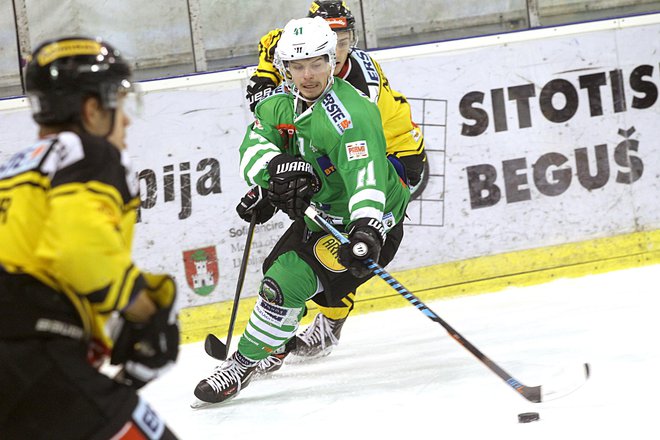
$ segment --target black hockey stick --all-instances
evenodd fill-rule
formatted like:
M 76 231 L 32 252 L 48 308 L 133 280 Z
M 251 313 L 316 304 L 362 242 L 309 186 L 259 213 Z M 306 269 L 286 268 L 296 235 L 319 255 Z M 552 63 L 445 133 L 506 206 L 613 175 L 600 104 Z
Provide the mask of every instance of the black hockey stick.
M 231 341 L 239 303 L 240 295 L 244 281 L 249 257 L 250 250 L 257 219 L 255 210 L 252 215 L 248 232 L 246 238 L 245 246 L 238 277 L 234 300 L 230 320 L 226 344 L 212 333 L 208 334 L 205 340 L 204 347 L 207 354 L 216 359 L 221 360 L 226 360 Z
M 495 363 L 429 308 L 413 294 L 402 285 L 384 269 L 371 259 L 366 259 L 365 264 L 373 273 L 381 278 L 430 319 L 444 327 L 451 337 L 464 347 L 512 388 L 518 392 L 528 401 L 536 403 L 560 397 L 574 391 L 588 379 L 590 372 L 588 363 L 583 364 L 580 370 L 575 376 L 575 382 L 557 387 L 539 386 L 526 386 L 512 376 Z M 315 222 L 325 231 L 330 234 L 342 244 L 349 243 L 348 239 L 344 236 L 318 213 L 314 207 L 310 206 L 305 210 L 305 215 Z

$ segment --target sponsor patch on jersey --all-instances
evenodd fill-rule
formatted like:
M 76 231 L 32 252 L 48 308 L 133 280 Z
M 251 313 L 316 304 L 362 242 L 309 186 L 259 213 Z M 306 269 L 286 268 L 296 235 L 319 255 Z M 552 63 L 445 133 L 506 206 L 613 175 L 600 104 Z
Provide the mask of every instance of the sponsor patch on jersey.
M 256 128 L 262 130 L 263 130 L 263 127 L 259 119 L 255 119 L 254 124 L 254 128 Z
M 282 305 L 284 301 L 281 289 L 277 282 L 273 279 L 269 277 L 264 277 L 260 286 L 259 295 L 265 300 L 269 303 L 277 305 Z
M 330 91 L 323 99 L 322 104 L 329 118 L 340 135 L 344 133 L 348 129 L 353 127 L 350 115 L 337 96 L 334 91 Z
M 335 273 L 340 273 L 346 271 L 346 268 L 340 264 L 337 258 L 340 242 L 331 235 L 325 235 L 317 240 L 313 248 L 314 254 L 317 260 L 328 270 Z
M 364 73 L 366 78 L 371 81 L 375 82 L 379 82 L 379 76 L 377 71 L 369 54 L 361 50 L 354 50 L 353 52 L 357 57 L 360 66 Z
M 292 124 L 277 124 L 276 128 L 285 143 L 289 143 L 292 139 L 293 141 L 296 131 L 296 127 Z
M 322 170 L 323 170 L 325 176 L 328 176 L 332 174 L 336 171 L 336 168 L 327 155 L 325 155 L 317 158 L 317 162 Z
M 51 148 L 47 156 L 42 163 L 41 167 L 41 171 L 52 176 L 58 171 L 79 161 L 84 159 L 84 149 L 80 137 L 76 134 L 72 132 L 62 132 L 57 135 L 57 140 Z
M 266 302 L 260 295 L 257 301 L 254 311 L 262 320 L 274 326 L 291 325 L 297 325 L 298 321 L 297 317 L 303 309 L 301 308 L 287 308 Z
M 13 155 L 8 162 L 0 165 L 0 178 L 10 177 L 37 168 L 48 151 L 52 140 L 47 140 L 35 144 L 28 148 Z
M 137 424 L 149 440 L 155 440 L 161 438 L 165 429 L 165 424 L 146 402 L 141 397 L 133 411 L 132 416 L 133 421 Z
M 382 219 L 382 223 L 384 227 L 386 232 L 387 232 L 392 229 L 395 225 L 395 218 L 392 212 L 388 212 L 383 215 Z
M 419 141 L 421 137 L 421 132 L 415 123 L 415 127 L 414 129 L 410 131 L 410 133 L 413 138 L 415 142 L 419 142 Z
M 367 142 L 363 140 L 352 142 L 345 144 L 348 159 L 349 161 L 361 159 L 369 157 Z

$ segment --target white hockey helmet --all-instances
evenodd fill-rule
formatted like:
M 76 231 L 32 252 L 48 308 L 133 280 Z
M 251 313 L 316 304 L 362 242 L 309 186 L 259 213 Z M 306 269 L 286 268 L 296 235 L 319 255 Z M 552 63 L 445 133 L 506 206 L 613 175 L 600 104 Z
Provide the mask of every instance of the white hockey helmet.
M 283 30 L 281 37 L 276 46 L 274 64 L 285 80 L 289 88 L 295 91 L 295 87 L 288 69 L 288 62 L 322 56 L 327 56 L 329 65 L 329 73 L 328 88 L 332 85 L 334 68 L 336 63 L 336 54 L 337 36 L 325 19 L 320 17 L 308 18 L 310 17 L 290 20 Z

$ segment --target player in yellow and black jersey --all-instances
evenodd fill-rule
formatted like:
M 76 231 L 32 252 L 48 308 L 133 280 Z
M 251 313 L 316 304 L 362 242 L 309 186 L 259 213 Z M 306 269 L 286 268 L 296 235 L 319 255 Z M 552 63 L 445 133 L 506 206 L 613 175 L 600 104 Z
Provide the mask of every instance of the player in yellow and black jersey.
M 309 17 L 319 16 L 325 19 L 337 34 L 337 63 L 335 69 L 335 76 L 342 78 L 369 97 L 379 108 L 386 140 L 388 156 L 404 179 L 409 184 L 413 197 L 419 194 L 427 165 L 422 132 L 412 119 L 410 106 L 405 96 L 391 87 L 379 64 L 366 52 L 357 48 L 357 37 L 355 29 L 355 18 L 344 1 L 334 0 L 326 1 L 316 0 L 311 3 L 308 13 Z M 259 45 L 259 64 L 248 85 L 246 96 L 252 111 L 263 98 L 269 95 L 283 80 L 273 63 L 275 50 L 283 29 L 274 29 L 261 38 Z
M 173 439 L 174 435 L 135 391 L 175 361 L 178 353 L 179 332 L 174 311 L 175 284 L 169 275 L 144 273 L 131 262 L 131 243 L 139 200 L 137 183 L 125 150 L 125 131 L 130 121 L 124 110 L 125 97 L 131 89 L 129 66 L 114 47 L 100 40 L 80 37 L 47 41 L 36 50 L 26 68 L 25 82 L 35 121 L 39 124 L 39 140 L 0 166 L 0 378 L 0 431 L 2 438 Z M 114 381 L 97 370 L 106 356 L 121 369 Z

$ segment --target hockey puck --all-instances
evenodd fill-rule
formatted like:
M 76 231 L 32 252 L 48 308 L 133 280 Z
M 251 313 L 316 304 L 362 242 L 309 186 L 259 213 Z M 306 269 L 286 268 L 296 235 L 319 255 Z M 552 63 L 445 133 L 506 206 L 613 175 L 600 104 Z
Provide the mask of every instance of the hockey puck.
M 528 412 L 524 413 L 518 414 L 518 422 L 521 423 L 530 423 L 528 422 L 538 421 L 540 418 L 539 413 L 535 412 Z

